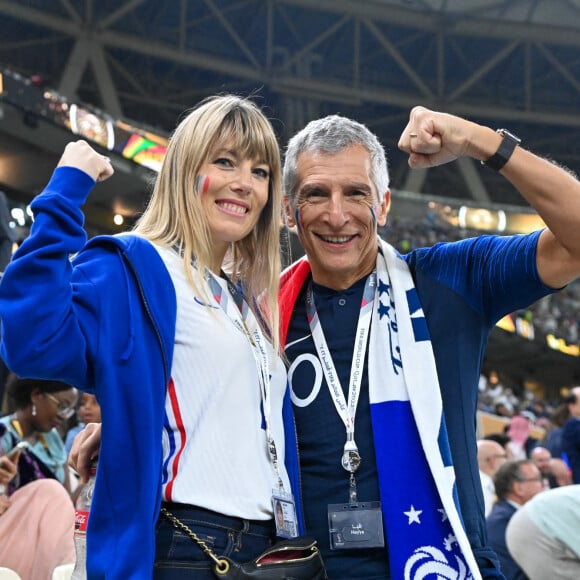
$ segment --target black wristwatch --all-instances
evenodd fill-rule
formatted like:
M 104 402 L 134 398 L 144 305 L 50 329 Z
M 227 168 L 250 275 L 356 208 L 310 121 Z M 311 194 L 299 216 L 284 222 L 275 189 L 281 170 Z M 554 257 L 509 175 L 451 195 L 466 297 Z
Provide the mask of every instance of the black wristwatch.
M 503 138 L 499 147 L 495 154 L 487 160 L 481 162 L 485 165 L 498 172 L 507 162 L 513 153 L 516 146 L 521 143 L 521 139 L 507 130 L 505 129 L 497 129 L 497 131 Z

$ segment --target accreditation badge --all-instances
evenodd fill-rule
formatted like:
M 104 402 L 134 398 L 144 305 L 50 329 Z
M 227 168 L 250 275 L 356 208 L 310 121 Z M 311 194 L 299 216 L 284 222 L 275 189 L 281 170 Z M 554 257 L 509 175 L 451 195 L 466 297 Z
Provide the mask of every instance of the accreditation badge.
M 328 504 L 328 516 L 330 543 L 330 549 L 335 550 L 361 548 L 381 548 L 385 546 L 381 505 L 380 501 L 369 502 L 334 504 Z
M 287 494 L 276 490 L 272 496 L 272 503 L 274 514 L 274 519 L 276 527 L 276 536 L 284 538 L 293 538 L 297 536 L 298 532 L 296 512 L 294 500 L 291 494 Z

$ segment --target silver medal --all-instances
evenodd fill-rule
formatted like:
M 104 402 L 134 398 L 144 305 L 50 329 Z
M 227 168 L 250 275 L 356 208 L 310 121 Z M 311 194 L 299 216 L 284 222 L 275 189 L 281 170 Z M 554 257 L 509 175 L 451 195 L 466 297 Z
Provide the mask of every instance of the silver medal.
M 359 469 L 361 461 L 360 455 L 356 449 L 345 450 L 343 454 L 341 463 L 343 468 L 347 471 L 351 473 L 355 473 Z

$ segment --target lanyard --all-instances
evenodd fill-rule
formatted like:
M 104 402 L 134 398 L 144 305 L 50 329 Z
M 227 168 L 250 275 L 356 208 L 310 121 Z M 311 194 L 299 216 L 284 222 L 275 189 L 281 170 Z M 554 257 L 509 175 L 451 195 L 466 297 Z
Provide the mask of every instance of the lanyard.
M 355 338 L 348 392 L 348 402 L 345 398 L 335 366 L 325 338 L 313 298 L 312 283 L 309 285 L 306 299 L 307 315 L 314 343 L 318 354 L 334 405 L 345 426 L 346 432 L 346 441 L 341 462 L 344 470 L 354 473 L 360 465 L 361 459 L 354 439 L 355 427 L 355 418 L 360 392 L 365 360 L 376 285 L 376 272 L 374 271 L 368 277 L 365 283 Z
M 276 445 L 271 428 L 271 388 L 268 355 L 264 337 L 254 316 L 242 294 L 227 276 L 221 272 L 227 283 L 229 294 L 233 300 L 235 308 L 231 307 L 228 295 L 213 274 L 207 270 L 206 279 L 217 302 L 236 328 L 248 338 L 257 368 L 266 432 L 268 452 L 281 489 L 283 488 L 282 480 L 279 472 L 278 455 Z M 248 326 L 247 322 L 248 318 L 254 322 L 252 331 Z

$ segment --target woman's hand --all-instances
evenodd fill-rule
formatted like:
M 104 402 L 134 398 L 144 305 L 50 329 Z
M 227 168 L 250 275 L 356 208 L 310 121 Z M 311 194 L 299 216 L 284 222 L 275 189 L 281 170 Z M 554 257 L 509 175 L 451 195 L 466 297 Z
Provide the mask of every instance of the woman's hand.
M 89 471 L 91 466 L 97 458 L 99 454 L 101 438 L 101 423 L 88 423 L 84 429 L 77 434 L 73 441 L 68 461 L 69 465 L 79 473 L 81 483 L 87 483 L 89 476 Z
M 12 459 L 5 455 L 0 457 L 0 487 L 5 486 L 12 481 L 18 472 L 18 467 L 17 467 L 20 454 L 18 450 Z
M 0 495 L 0 517 L 10 506 L 10 499 L 9 497 L 4 495 Z
M 74 167 L 86 173 L 97 182 L 106 180 L 113 175 L 114 171 L 109 158 L 96 152 L 86 141 L 81 140 L 67 144 L 58 164 L 58 167 L 65 166 Z

